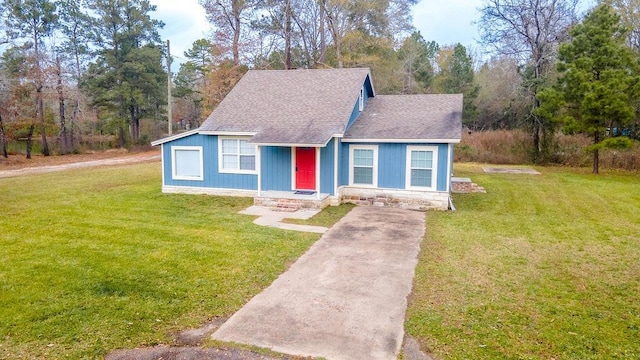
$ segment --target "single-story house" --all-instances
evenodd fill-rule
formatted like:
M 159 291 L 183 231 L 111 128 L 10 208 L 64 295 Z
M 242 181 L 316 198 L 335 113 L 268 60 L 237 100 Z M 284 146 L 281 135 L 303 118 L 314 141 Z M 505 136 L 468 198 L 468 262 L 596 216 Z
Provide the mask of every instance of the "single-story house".
M 291 70 L 249 70 L 199 128 L 156 141 L 151 144 L 162 148 L 162 190 L 167 193 L 190 193 L 239 196 L 252 196 L 256 204 L 285 207 L 322 207 L 346 202 L 418 209 L 445 209 L 449 208 L 454 144 L 461 139 L 462 94 L 398 95 L 376 95 L 369 70 L 365 68 L 347 69 Z

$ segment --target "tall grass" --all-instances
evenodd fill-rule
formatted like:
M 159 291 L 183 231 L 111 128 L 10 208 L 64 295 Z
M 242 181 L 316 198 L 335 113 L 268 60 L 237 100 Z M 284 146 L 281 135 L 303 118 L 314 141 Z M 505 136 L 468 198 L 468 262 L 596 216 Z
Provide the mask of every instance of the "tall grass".
M 496 130 L 480 132 L 463 133 L 461 143 L 456 146 L 455 161 L 513 165 L 531 163 L 532 155 L 532 139 L 526 132 L 519 130 Z M 593 159 L 592 154 L 585 150 L 593 141 L 585 135 L 571 135 L 557 134 L 545 159 L 548 164 L 576 167 L 584 167 L 591 166 Z M 608 169 L 640 170 L 640 143 L 636 143 L 632 148 L 624 150 L 604 149 L 600 154 L 600 168 Z

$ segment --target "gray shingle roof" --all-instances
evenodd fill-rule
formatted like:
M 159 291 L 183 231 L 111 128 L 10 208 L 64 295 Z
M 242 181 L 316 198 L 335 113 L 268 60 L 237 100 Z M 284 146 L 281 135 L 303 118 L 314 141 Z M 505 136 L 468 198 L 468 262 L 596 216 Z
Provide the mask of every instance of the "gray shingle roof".
M 369 98 L 363 112 L 344 135 L 344 140 L 367 140 L 371 139 L 400 140 L 418 140 L 422 139 L 435 140 L 457 140 L 461 139 L 463 100 L 462 94 L 427 94 L 425 95 L 379 95 L 373 98 Z
M 200 131 L 235 132 L 256 132 L 251 141 L 255 143 L 324 145 L 335 134 L 342 134 L 358 99 L 360 89 L 369 73 L 369 69 L 323 69 L 319 70 L 249 70 L 200 127 Z

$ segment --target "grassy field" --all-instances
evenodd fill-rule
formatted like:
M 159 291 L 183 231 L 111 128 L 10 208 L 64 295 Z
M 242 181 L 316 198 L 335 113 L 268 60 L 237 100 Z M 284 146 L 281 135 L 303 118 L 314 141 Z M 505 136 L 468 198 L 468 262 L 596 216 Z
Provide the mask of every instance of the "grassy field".
M 237 215 L 238 211 L 250 205 L 251 199 L 185 195 L 165 195 L 160 192 L 160 165 L 156 163 L 112 168 L 90 169 L 6 179 L 0 179 L 0 322 L 0 358 L 99 358 L 113 349 L 171 343 L 172 335 L 183 329 L 200 325 L 217 316 L 228 316 L 268 285 L 313 243 L 320 235 L 277 230 L 254 225 L 250 216 Z
M 456 175 L 470 177 L 487 190 L 487 194 L 462 194 L 453 196 L 457 212 L 427 214 L 427 233 L 422 249 L 406 323 L 407 332 L 418 339 L 423 349 L 431 352 L 439 359 L 640 359 L 640 175 L 636 173 L 610 172 L 596 176 L 587 173 L 588 169 L 541 168 L 542 175 L 484 174 L 478 165 L 457 165 Z

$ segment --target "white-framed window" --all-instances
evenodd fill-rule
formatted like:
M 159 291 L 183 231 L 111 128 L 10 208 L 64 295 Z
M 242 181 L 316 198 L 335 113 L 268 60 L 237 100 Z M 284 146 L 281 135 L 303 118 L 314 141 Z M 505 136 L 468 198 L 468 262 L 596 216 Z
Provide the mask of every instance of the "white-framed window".
M 407 171 L 406 176 L 406 188 L 410 189 L 435 190 L 436 186 L 437 158 L 438 148 L 435 146 L 407 146 L 407 160 L 406 167 Z
M 364 88 L 363 86 L 360 90 L 359 98 L 358 103 L 359 111 L 363 111 L 364 107 Z
M 257 146 L 248 143 L 248 138 L 219 137 L 218 146 L 218 172 L 225 173 L 257 174 Z
M 378 157 L 378 145 L 351 145 L 349 162 L 350 166 L 349 173 L 349 181 L 350 185 L 359 186 L 377 187 Z
M 196 180 L 201 181 L 204 179 L 203 172 L 203 148 L 200 146 L 171 146 L 172 170 L 172 179 L 177 180 Z

